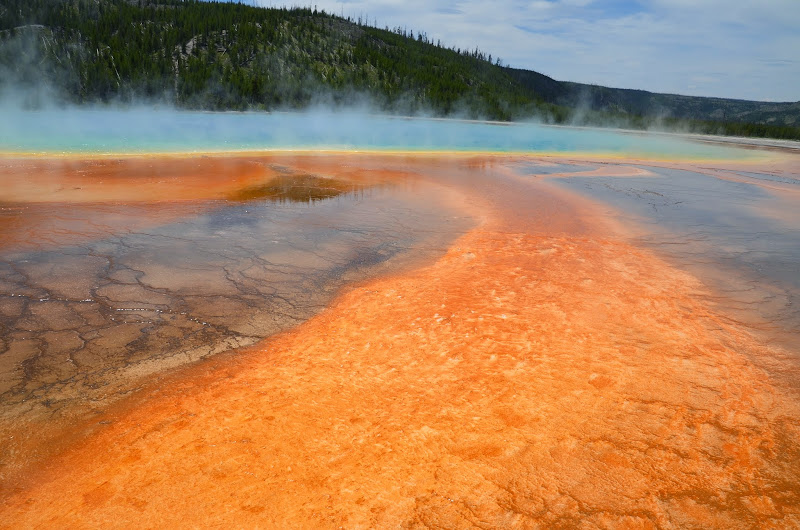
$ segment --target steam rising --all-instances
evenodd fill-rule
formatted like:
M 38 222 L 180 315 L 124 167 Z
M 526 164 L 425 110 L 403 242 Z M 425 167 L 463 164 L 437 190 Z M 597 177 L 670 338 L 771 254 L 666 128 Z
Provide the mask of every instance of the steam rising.
M 734 150 L 688 142 L 676 136 L 653 136 L 587 129 L 573 129 L 530 123 L 503 124 L 454 119 L 437 119 L 412 96 L 398 98 L 391 107 L 355 90 L 334 92 L 310 85 L 312 105 L 304 111 L 264 112 L 206 112 L 177 110 L 173 106 L 175 94 L 136 100 L 118 100 L 109 104 L 78 107 L 64 99 L 64 94 L 77 94 L 75 72 L 60 58 L 82 53 L 82 49 L 56 49 L 57 41 L 45 26 L 28 25 L 5 35 L 0 65 L 0 152 L 31 153 L 116 153 L 211 152 L 308 149 L 357 150 L 524 152 L 586 152 L 649 156 L 669 156 L 703 158 L 729 158 L 736 155 Z M 572 125 L 583 123 L 591 108 L 589 101 L 581 101 L 571 115 Z M 473 116 L 465 106 L 462 113 L 452 112 L 450 118 Z M 543 123 L 552 121 L 554 116 L 539 116 L 533 119 Z M 408 115 L 412 118 L 385 115 L 380 112 Z M 610 126 L 621 126 L 625 123 L 604 123 Z
M 711 158 L 743 157 L 742 153 L 731 148 L 690 142 L 677 136 L 614 132 L 606 130 L 547 126 L 533 123 L 504 124 L 461 120 L 422 118 L 400 118 L 370 114 L 367 110 L 336 110 L 317 108 L 301 112 L 280 112 L 276 113 L 194 112 L 142 107 L 89 109 L 81 108 L 50 108 L 34 111 L 5 107 L 0 128 L 0 152 L 27 153 L 84 153 L 88 154 L 177 153 L 288 150 L 516 152 L 587 152 L 630 155 Z

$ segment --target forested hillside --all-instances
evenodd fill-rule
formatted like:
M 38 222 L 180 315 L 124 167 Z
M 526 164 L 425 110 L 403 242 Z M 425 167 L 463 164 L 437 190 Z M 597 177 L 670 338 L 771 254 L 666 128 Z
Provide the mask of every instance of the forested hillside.
M 446 43 L 431 42 L 425 34 L 404 28 L 378 28 L 311 9 L 267 9 L 238 4 L 172 0 L 5 0 L 0 7 L 0 89 L 24 106 L 34 107 L 47 101 L 78 103 L 150 101 L 167 103 L 183 108 L 225 110 L 301 108 L 315 103 L 350 105 L 367 103 L 377 110 L 402 114 L 420 112 L 440 115 L 502 120 L 533 118 L 555 123 L 605 124 L 631 127 L 676 126 L 697 131 L 800 139 L 800 104 L 770 104 L 655 94 L 560 82 L 538 73 L 504 67 L 501 61 L 482 51 L 446 48 Z

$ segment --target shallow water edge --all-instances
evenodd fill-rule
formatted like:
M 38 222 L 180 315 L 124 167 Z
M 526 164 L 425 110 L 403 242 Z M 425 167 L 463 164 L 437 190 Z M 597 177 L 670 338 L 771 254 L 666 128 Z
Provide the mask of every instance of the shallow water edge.
M 614 209 L 561 188 L 550 180 L 583 172 L 582 179 L 642 178 L 651 168 L 595 160 L 466 158 L 435 161 L 407 157 L 404 171 L 432 177 L 441 188 L 459 190 L 458 210 L 481 221 L 431 263 L 365 282 L 343 292 L 328 308 L 294 330 L 274 337 L 231 363 L 223 358 L 191 367 L 109 419 L 110 423 L 57 457 L 34 480 L 4 502 L 4 514 L 13 524 L 33 526 L 43 521 L 100 525 L 139 521 L 164 524 L 301 526 L 522 526 L 597 525 L 744 527 L 800 523 L 797 428 L 800 409 L 798 396 L 750 359 L 775 359 L 785 367 L 792 362 L 725 312 L 723 303 L 709 304 L 710 287 L 648 247 L 630 244 L 650 226 L 636 223 L 623 204 Z M 335 167 L 359 172 L 399 163 L 397 159 L 342 156 L 295 161 L 293 168 L 324 173 Z M 725 238 L 731 231 L 711 226 L 712 236 Z M 519 174 L 528 163 L 536 166 L 536 173 Z

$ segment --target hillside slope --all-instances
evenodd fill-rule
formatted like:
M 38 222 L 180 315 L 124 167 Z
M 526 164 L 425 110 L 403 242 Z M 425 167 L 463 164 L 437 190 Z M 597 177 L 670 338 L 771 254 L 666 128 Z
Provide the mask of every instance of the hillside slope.
M 425 34 L 398 28 L 378 28 L 310 9 L 268 9 L 227 3 L 169 0 L 7 0 L 0 8 L 0 89 L 30 108 L 52 100 L 62 103 L 160 101 L 185 108 L 223 110 L 301 108 L 317 103 L 339 105 L 368 104 L 380 111 L 395 113 L 421 113 L 502 120 L 534 118 L 556 123 L 602 124 L 641 128 L 653 126 L 676 127 L 695 131 L 800 139 L 800 103 L 765 103 L 669 95 L 560 82 L 536 72 L 507 68 L 483 51 L 451 49 L 430 41 Z

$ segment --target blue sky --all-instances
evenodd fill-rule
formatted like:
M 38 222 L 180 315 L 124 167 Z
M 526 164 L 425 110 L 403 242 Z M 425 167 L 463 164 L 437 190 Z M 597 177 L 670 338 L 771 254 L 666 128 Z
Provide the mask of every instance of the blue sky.
M 472 49 L 476 46 L 511 66 L 539 71 L 556 79 L 662 92 L 771 101 L 800 101 L 800 0 L 486 0 L 462 0 L 447 2 L 439 0 L 308 0 L 297 2 L 283 2 L 279 0 L 253 0 L 256 4 L 266 6 L 293 5 L 314 6 L 334 13 L 377 20 L 379 26 L 404 26 L 415 31 L 424 30 L 430 38 L 453 46 Z

